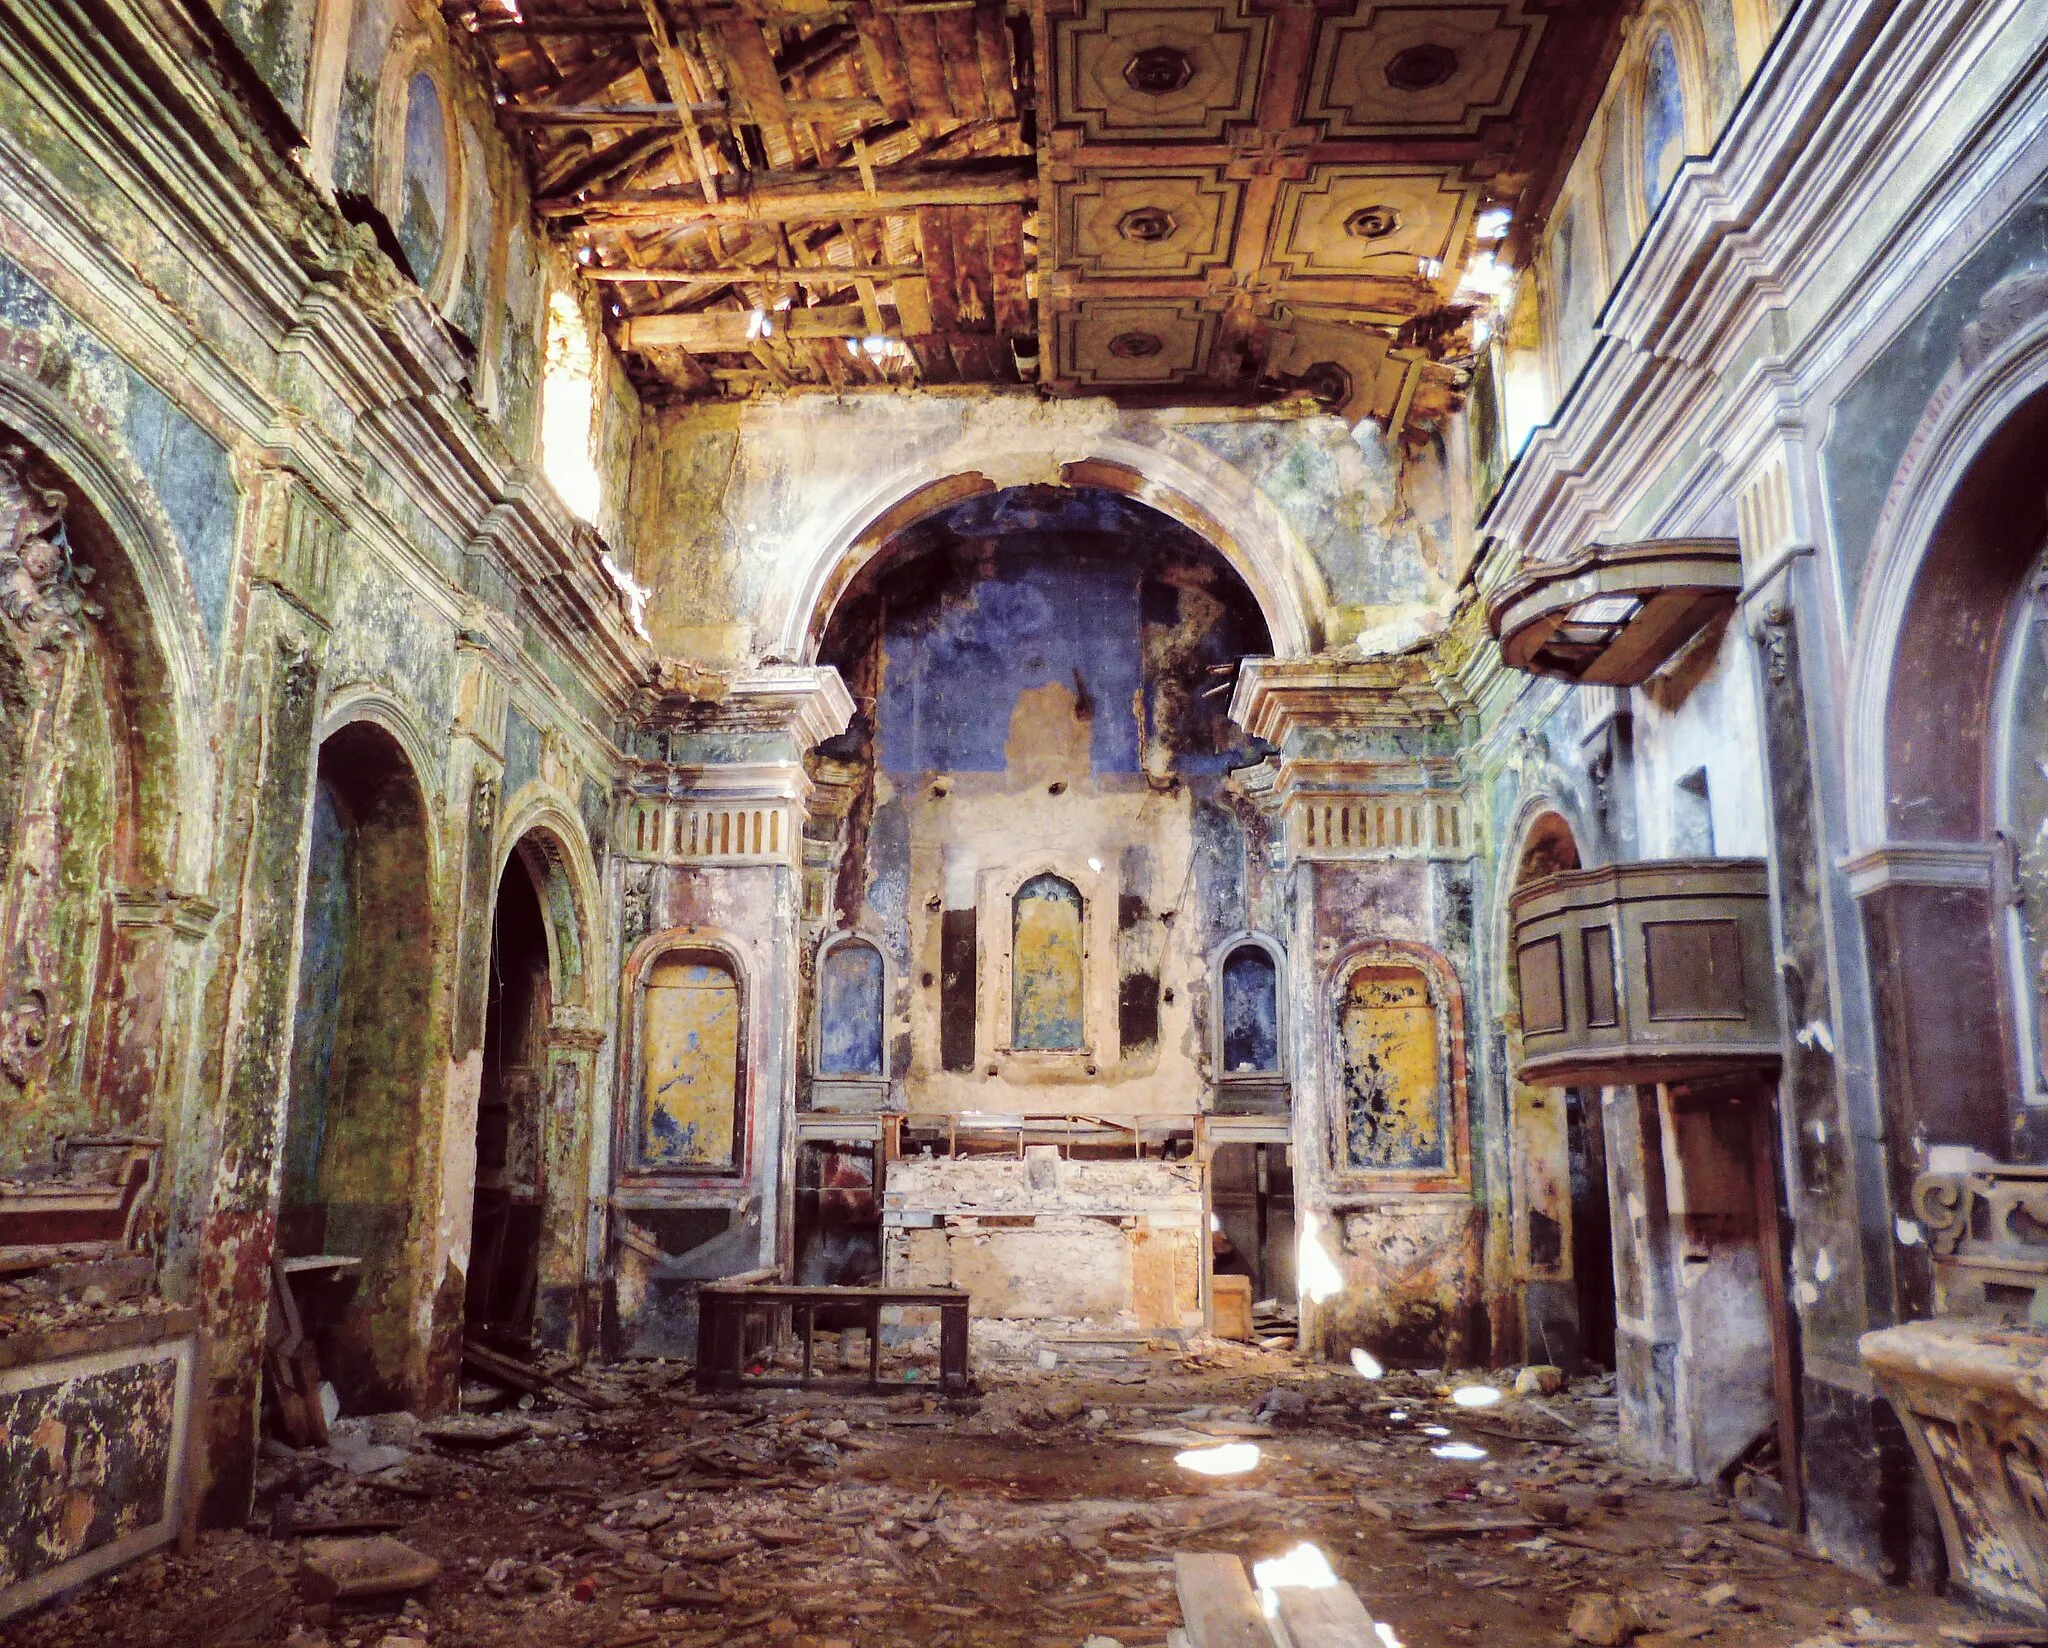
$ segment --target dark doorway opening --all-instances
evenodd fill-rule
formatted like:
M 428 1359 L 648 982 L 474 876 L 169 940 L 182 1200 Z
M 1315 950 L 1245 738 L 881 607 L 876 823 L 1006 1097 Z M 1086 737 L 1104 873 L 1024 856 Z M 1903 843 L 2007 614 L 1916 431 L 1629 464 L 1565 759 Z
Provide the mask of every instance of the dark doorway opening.
M 1616 1302 L 1604 1127 L 1598 1094 L 1572 1088 L 1565 1093 L 1572 1216 L 1572 1259 L 1579 1327 L 1578 1344 L 1581 1363 L 1609 1371 L 1615 1368 Z
M 515 852 L 501 879 L 496 902 L 476 1138 L 477 1155 L 466 1316 L 468 1335 L 508 1347 L 526 1347 L 533 1334 L 544 1185 L 541 1095 L 551 1003 L 547 931 L 533 880 L 522 858 Z
M 1254 1303 L 1276 1299 L 1291 1308 L 1296 1296 L 1296 1216 L 1290 1147 L 1280 1143 L 1234 1143 L 1215 1146 L 1211 1168 L 1211 1207 L 1215 1222 L 1211 1237 L 1213 1275 L 1244 1275 L 1251 1279 Z

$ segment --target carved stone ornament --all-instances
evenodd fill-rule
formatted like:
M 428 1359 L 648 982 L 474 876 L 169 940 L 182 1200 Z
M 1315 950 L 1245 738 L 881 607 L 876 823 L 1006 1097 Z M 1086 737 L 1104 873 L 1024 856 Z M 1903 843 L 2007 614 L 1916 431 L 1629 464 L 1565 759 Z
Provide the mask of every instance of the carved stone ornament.
M 1132 360 L 1146 359 L 1162 353 L 1164 346 L 1163 342 L 1156 334 L 1140 331 L 1133 331 L 1117 335 L 1108 344 L 1109 353 L 1119 359 Z
M 2048 270 L 2033 269 L 2012 275 L 1993 286 L 1980 302 L 1977 314 L 1964 328 L 1959 339 L 1959 357 L 1965 369 L 1972 372 L 2001 345 L 2035 319 L 2048 312 Z
M 471 817 L 472 827 L 479 833 L 488 835 L 494 827 L 499 799 L 499 781 L 495 776 L 483 775 L 477 778 L 472 796 Z
M 40 987 L 30 986 L 12 993 L 0 1015 L 0 1071 L 19 1086 L 27 1086 L 37 1055 L 49 1041 L 49 1012 L 47 996 Z
M 310 695 L 318 673 L 317 663 L 313 659 L 311 645 L 304 635 L 292 629 L 282 629 L 274 636 L 278 659 L 277 691 L 281 702 L 292 711 L 302 707 Z
M 83 588 L 94 572 L 74 562 L 62 520 L 68 502 L 62 490 L 39 486 L 27 478 L 27 453 L 18 445 L 0 446 L 0 612 L 28 633 L 37 649 L 53 647 L 80 634 L 80 619 L 102 617 L 102 609 L 85 598 Z
M 1765 655 L 1767 677 L 1772 686 L 1784 686 L 1789 676 L 1789 650 L 1792 616 L 1789 608 L 1782 602 L 1773 601 L 1765 608 L 1754 632 L 1754 639 Z

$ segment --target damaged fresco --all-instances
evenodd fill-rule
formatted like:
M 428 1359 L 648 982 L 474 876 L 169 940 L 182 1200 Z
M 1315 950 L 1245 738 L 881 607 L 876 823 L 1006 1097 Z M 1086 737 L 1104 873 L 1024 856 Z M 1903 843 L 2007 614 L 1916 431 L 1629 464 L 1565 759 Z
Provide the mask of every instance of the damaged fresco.
M 1346 1166 L 1355 1170 L 1405 1170 L 1439 1168 L 1445 1165 L 1438 1017 L 1426 976 L 1416 968 L 1370 965 L 1355 970 L 1347 982 L 1337 1031 L 1342 1048 L 1342 1124 Z
M 739 1052 L 739 991 L 730 969 L 709 959 L 666 957 L 651 968 L 644 987 L 642 1010 L 645 1042 L 642 1106 L 638 1136 L 640 1165 L 650 1170 L 677 1168 L 717 1172 L 731 1171 L 736 1161 Z

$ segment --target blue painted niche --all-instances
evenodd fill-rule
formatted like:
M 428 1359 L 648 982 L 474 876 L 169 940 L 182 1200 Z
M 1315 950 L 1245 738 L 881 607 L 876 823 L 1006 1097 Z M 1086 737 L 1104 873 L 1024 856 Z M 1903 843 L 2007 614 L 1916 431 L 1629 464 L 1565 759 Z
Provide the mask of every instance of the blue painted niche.
M 1273 957 L 1258 945 L 1244 944 L 1229 952 L 1222 969 L 1223 1068 L 1220 1075 L 1275 1074 L 1280 1070 L 1279 1039 L 1278 970 Z
M 883 1076 L 883 1043 L 884 963 L 879 949 L 862 939 L 848 939 L 833 946 L 823 957 L 819 971 L 819 1074 L 827 1076 Z

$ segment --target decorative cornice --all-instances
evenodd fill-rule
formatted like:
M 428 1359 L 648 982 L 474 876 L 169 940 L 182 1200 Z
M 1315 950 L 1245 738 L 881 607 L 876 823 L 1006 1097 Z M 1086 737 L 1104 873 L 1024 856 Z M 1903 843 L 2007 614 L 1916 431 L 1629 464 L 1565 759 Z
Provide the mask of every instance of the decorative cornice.
M 1988 890 L 1994 886 L 1997 847 L 1992 843 L 1923 841 L 1889 843 L 1840 862 L 1853 896 L 1860 899 L 1895 886 L 1934 887 Z
M 1362 658 L 1320 655 L 1302 659 L 1248 658 L 1240 665 L 1229 711 L 1230 718 L 1250 736 L 1282 748 L 1308 730 L 1361 731 L 1449 726 L 1459 719 L 1426 652 L 1419 650 L 1394 656 Z

